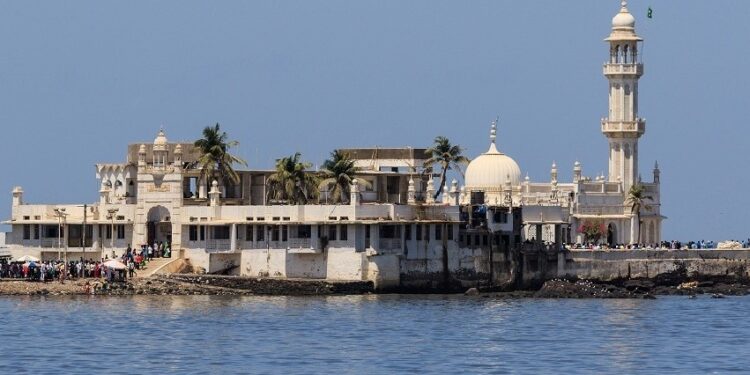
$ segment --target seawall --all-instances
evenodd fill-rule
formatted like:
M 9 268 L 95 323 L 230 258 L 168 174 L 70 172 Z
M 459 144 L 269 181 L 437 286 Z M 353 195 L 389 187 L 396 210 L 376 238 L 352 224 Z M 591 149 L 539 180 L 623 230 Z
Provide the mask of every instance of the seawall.
M 571 250 L 553 253 L 539 252 L 535 254 L 520 254 L 522 273 L 521 283 L 523 287 L 532 287 L 545 281 L 557 278 L 595 280 L 605 282 L 628 279 L 649 279 L 668 284 L 678 283 L 689 280 L 725 279 L 743 282 L 750 280 L 750 249 L 739 250 Z M 508 277 L 510 275 L 495 275 Z

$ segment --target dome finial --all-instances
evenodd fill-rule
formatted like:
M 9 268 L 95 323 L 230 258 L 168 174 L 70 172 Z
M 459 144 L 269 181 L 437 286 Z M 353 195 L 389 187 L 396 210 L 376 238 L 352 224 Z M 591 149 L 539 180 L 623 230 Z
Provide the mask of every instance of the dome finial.
M 494 144 L 496 141 L 497 125 L 499 121 L 499 116 L 497 116 L 491 123 L 490 141 Z

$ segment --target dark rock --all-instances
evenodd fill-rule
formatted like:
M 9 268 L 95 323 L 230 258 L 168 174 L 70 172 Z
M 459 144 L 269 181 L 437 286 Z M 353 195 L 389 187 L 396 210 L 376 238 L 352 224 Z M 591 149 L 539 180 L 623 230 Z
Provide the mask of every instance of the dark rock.
M 468 296 L 475 296 L 479 295 L 479 292 L 477 288 L 469 288 L 464 294 Z

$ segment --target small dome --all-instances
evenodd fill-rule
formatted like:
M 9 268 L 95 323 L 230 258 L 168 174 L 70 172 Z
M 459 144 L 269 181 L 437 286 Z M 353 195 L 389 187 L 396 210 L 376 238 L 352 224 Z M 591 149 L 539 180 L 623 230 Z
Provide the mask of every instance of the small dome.
M 471 161 L 466 170 L 465 177 L 465 184 L 468 190 L 482 190 L 489 191 L 502 189 L 504 185 L 508 182 L 513 186 L 520 186 L 521 174 L 519 166 L 513 159 L 497 150 L 494 141 L 488 151 Z
M 634 29 L 636 20 L 634 16 L 631 14 L 627 8 L 627 2 L 623 0 L 622 5 L 620 12 L 612 18 L 612 27 L 616 29 L 623 29 L 621 28 Z
M 168 142 L 168 141 L 162 128 L 160 130 L 157 136 L 154 141 L 154 145 L 162 146 L 166 146 Z

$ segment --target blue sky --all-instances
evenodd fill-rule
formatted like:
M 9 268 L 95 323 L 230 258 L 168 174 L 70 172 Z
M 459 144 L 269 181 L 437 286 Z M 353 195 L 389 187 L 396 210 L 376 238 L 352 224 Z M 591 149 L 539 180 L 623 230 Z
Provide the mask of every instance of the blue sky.
M 0 123 L 5 167 L 1 179 L 0 218 L 9 218 L 12 186 L 23 185 L 28 203 L 96 202 L 95 162 L 124 162 L 127 143 L 151 141 L 162 124 L 171 140 L 195 140 L 203 127 L 218 122 L 241 144 L 236 153 L 248 160 L 251 168 L 270 168 L 276 158 L 298 151 L 317 165 L 336 147 L 375 146 L 428 146 L 436 135 L 446 135 L 472 158 L 487 149 L 489 121 L 500 115 L 499 148 L 514 158 L 533 181 L 547 181 L 552 160 L 558 163 L 562 180 L 570 181 L 574 160 L 582 161 L 585 176 L 607 171 L 607 143 L 600 131 L 599 119 L 607 113 L 607 84 L 600 69 L 609 52 L 604 40 L 619 6 L 618 0 L 454 1 L 180 1 L 148 2 L 55 1 L 3 2 L 0 11 Z M 640 115 L 647 119 L 647 132 L 640 143 L 642 177 L 647 181 L 655 159 L 661 164 L 665 238 L 696 239 L 750 238 L 747 116 L 750 49 L 750 1 L 630 1 L 640 35 L 646 40 L 643 55 L 646 73 L 640 84 Z M 646 7 L 654 8 L 654 19 L 646 19 Z

